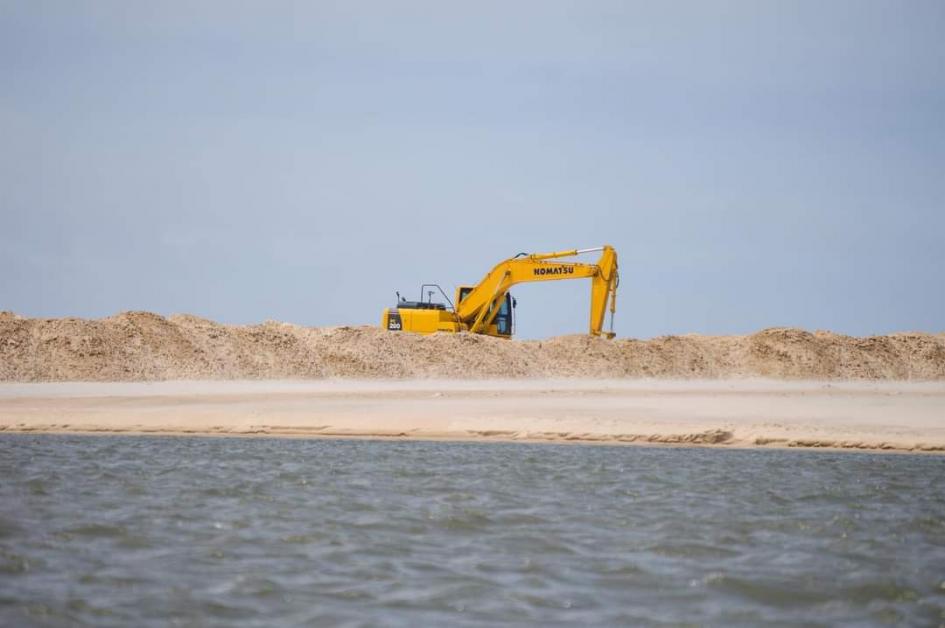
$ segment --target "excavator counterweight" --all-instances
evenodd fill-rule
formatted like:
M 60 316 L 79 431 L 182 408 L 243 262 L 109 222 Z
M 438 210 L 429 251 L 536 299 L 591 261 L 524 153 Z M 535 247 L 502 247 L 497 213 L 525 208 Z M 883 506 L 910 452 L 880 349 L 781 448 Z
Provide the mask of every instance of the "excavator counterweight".
M 437 284 L 423 284 L 420 301 L 407 301 L 397 293 L 399 303 L 394 307 L 384 309 L 380 327 L 393 331 L 406 331 L 418 333 L 453 332 L 466 331 L 510 339 L 513 332 L 513 312 L 516 302 L 509 291 L 512 286 L 523 283 L 589 278 L 591 282 L 589 333 L 594 336 L 615 337 L 612 328 L 619 277 L 616 252 L 609 244 L 597 248 L 568 250 L 549 253 L 521 254 L 501 262 L 491 269 L 478 284 L 471 286 L 459 286 L 455 293 L 455 301 L 451 301 Z M 598 251 L 602 254 L 596 263 L 565 262 L 557 260 Z M 601 331 L 608 306 L 611 313 L 611 331 Z M 448 303 L 433 302 L 433 296 L 438 292 Z M 427 298 L 422 297 L 426 288 Z

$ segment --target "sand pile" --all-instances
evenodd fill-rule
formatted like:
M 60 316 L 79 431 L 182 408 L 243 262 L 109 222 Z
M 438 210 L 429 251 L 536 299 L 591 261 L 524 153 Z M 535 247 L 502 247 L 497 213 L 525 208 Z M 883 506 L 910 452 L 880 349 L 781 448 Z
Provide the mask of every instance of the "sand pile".
M 128 312 L 104 319 L 31 319 L 0 312 L 0 381 L 114 381 L 192 379 L 367 378 L 645 377 L 688 378 L 753 377 L 832 379 L 945 379 L 945 334 L 904 333 L 864 338 L 786 328 L 769 329 L 747 336 L 668 336 L 649 340 L 619 339 L 611 341 L 579 335 L 540 341 L 508 341 L 468 334 L 423 336 L 393 333 L 371 327 L 310 328 L 275 322 L 249 326 L 223 325 L 193 316 L 180 315 L 167 318 L 147 312 Z

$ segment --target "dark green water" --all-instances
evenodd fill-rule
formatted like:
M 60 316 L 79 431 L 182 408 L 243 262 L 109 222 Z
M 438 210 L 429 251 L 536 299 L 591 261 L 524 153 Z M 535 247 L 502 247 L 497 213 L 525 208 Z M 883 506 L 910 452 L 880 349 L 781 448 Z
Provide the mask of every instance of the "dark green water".
M 945 457 L 812 452 L 454 443 L 213 438 L 107 437 L 0 435 L 0 625 L 384 625 L 388 626 L 530 624 L 575 625 L 945 624 Z

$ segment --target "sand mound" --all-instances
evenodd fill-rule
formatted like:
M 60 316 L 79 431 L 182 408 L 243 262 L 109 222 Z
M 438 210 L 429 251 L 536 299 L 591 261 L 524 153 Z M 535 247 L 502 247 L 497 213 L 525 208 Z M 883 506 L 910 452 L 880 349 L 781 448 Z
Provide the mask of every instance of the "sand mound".
M 167 318 L 147 312 L 127 312 L 104 319 L 31 319 L 0 311 L 0 381 L 107 381 L 200 379 L 363 378 L 652 377 L 681 378 L 752 377 L 839 379 L 945 379 L 945 334 L 904 333 L 864 338 L 786 328 L 769 329 L 747 336 L 669 336 L 646 340 L 622 339 L 611 341 L 580 335 L 559 337 L 544 341 L 508 341 L 468 334 L 422 336 L 392 333 L 371 327 L 309 328 L 271 321 L 253 326 L 224 325 L 190 315 L 178 315 Z

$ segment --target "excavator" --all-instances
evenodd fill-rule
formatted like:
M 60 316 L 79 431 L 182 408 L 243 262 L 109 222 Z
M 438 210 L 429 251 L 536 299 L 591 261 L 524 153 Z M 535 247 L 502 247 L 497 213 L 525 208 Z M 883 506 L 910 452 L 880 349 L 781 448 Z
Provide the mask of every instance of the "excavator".
M 613 320 L 619 278 L 616 252 L 612 246 L 605 245 L 600 247 L 533 254 L 520 253 L 495 265 L 478 284 L 457 286 L 453 302 L 438 284 L 422 284 L 420 301 L 408 301 L 397 292 L 397 305 L 382 310 L 381 329 L 428 334 L 439 332 L 469 332 L 510 339 L 513 333 L 513 311 L 517 304 L 509 291 L 513 285 L 528 282 L 540 282 L 591 278 L 589 334 L 593 336 L 614 337 Z M 571 257 L 600 251 L 600 257 L 595 264 L 557 261 L 563 258 Z M 602 331 L 608 303 L 611 315 L 610 331 Z M 445 302 L 434 302 L 434 296 L 441 296 Z

